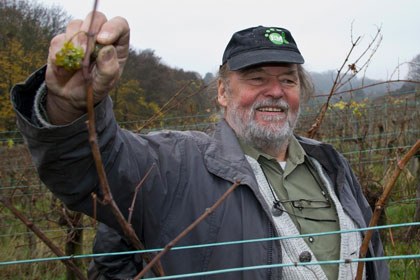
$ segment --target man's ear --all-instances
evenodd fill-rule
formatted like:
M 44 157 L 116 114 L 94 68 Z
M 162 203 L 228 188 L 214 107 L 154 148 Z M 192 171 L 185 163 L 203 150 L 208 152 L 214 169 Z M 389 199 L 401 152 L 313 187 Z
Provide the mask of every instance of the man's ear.
M 221 106 L 225 108 L 226 108 L 227 105 L 226 88 L 225 82 L 220 79 L 218 81 L 218 101 Z

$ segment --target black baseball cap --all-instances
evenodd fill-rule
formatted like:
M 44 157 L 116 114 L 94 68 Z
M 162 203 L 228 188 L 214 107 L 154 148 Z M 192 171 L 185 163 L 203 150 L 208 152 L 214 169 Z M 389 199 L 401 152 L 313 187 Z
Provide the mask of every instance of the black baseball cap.
M 264 63 L 284 63 L 303 64 L 304 60 L 291 34 L 287 29 L 279 27 L 270 27 L 258 26 L 242 30 L 234 33 L 224 52 L 223 57 L 222 65 L 227 64 L 230 70 L 239 70 L 251 66 Z

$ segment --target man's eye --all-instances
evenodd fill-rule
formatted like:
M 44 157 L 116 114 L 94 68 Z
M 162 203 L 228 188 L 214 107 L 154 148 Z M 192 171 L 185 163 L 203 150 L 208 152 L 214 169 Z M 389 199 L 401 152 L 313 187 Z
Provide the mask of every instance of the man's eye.
M 293 80 L 289 79 L 284 79 L 282 82 L 285 84 L 292 85 L 297 83 Z
M 258 76 L 254 76 L 256 77 L 251 77 L 247 80 L 252 84 L 257 84 L 255 85 L 263 84 L 265 81 L 264 77 Z

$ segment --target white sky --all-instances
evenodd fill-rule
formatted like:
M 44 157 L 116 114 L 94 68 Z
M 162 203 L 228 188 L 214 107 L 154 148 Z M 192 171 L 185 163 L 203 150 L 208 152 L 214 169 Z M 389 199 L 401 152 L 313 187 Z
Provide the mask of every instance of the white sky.
M 400 63 L 407 62 L 420 53 L 420 0 L 352 0 L 348 1 L 332 0 L 287 0 L 212 0 L 208 1 L 194 0 L 99 0 L 99 10 L 105 13 L 107 17 L 122 16 L 128 20 L 131 30 L 131 46 L 137 49 L 152 49 L 168 66 L 182 68 L 186 71 L 195 71 L 203 75 L 207 72 L 216 72 L 220 63 L 225 46 L 234 32 L 245 28 L 258 25 L 284 27 L 291 31 L 306 62 L 305 66 L 310 71 L 320 72 L 339 68 L 351 46 L 351 27 L 353 22 L 353 37 L 363 36 L 358 53 L 364 49 L 376 32 L 378 26 L 382 26 L 383 42 L 372 60 L 366 76 L 375 79 L 387 79 Z M 54 4 L 62 6 L 72 17 L 83 19 L 88 12 L 92 10 L 93 0 L 38 0 L 38 3 L 49 5 Z M 407 68 L 402 66 L 399 77 L 404 78 Z

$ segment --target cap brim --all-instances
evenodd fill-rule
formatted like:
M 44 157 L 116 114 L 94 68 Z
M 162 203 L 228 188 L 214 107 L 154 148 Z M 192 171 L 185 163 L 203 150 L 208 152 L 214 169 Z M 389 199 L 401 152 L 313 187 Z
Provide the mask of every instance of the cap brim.
M 291 50 L 282 50 L 264 49 L 262 50 L 258 50 L 241 53 L 235 56 L 230 58 L 227 62 L 228 66 L 230 70 L 238 70 L 255 65 L 266 63 L 284 63 L 303 64 L 304 60 L 301 54 Z

